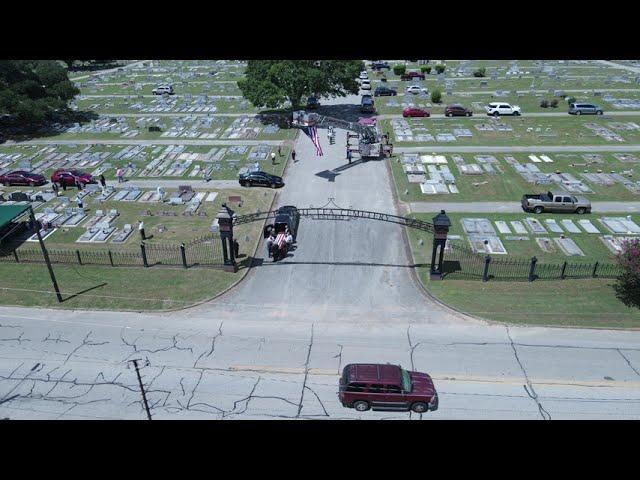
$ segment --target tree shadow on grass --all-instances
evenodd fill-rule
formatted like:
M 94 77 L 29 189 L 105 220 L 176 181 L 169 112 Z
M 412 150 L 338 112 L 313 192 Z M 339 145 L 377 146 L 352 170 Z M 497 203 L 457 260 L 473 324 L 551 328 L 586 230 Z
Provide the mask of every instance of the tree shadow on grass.
M 99 114 L 93 111 L 76 111 L 70 110 L 63 112 L 59 112 L 43 123 L 38 125 L 32 124 L 23 125 L 17 124 L 0 124 L 0 136 L 7 140 L 18 142 L 31 140 L 43 137 L 49 137 L 62 134 L 68 128 L 76 123 L 81 125 L 90 122 L 99 118 Z
M 65 302 L 86 293 L 91 291 L 105 286 L 109 284 L 105 282 L 104 283 L 90 287 L 81 291 L 71 295 L 68 297 L 63 299 L 62 302 Z

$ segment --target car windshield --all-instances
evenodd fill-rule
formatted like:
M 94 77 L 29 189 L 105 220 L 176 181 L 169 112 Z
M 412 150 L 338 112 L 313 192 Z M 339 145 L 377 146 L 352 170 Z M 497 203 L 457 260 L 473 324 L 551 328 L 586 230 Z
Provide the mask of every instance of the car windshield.
M 412 390 L 412 385 L 409 373 L 404 369 L 401 368 L 401 375 L 402 387 L 403 391 L 407 392 L 411 392 Z

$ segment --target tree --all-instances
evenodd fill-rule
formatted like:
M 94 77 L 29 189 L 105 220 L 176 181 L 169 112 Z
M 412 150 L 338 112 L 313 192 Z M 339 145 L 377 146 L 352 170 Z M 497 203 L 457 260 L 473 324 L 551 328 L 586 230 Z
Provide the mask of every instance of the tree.
M 623 242 L 623 249 L 617 256 L 617 260 L 622 269 L 622 273 L 618 278 L 614 288 L 617 297 L 625 306 L 640 308 L 640 239 L 635 239 Z
M 435 66 L 435 69 L 438 74 L 442 74 L 445 71 L 446 67 L 445 65 L 441 64 Z
M 558 100 L 556 97 L 549 102 L 549 106 L 552 108 L 557 108 L 558 104 Z
M 572 97 L 567 97 L 566 99 L 568 104 L 576 102 L 576 98 L 571 96 Z
M 36 127 L 58 115 L 68 111 L 68 102 L 81 92 L 68 79 L 66 70 L 56 61 L 52 60 L 44 61 L 28 61 L 4 60 L 0 63 L 0 115 L 7 115 L 7 123 L 25 127 Z
M 238 86 L 242 92 L 243 96 L 258 108 L 281 108 L 288 102 L 294 110 L 299 108 L 303 97 L 308 96 L 326 96 L 335 97 L 358 93 L 359 85 L 357 81 L 360 71 L 364 70 L 364 63 L 358 60 L 346 61 L 334 60 L 317 62 L 312 60 L 253 60 L 248 62 L 244 80 L 238 81 Z
M 437 104 L 441 102 L 441 93 L 438 89 L 434 89 L 431 94 L 431 102 Z
M 480 67 L 482 68 L 479 68 L 473 72 L 474 77 L 476 77 L 481 78 L 486 76 L 486 68 L 484 67 Z
M 398 64 L 397 64 L 393 66 L 393 71 L 395 75 L 403 75 L 406 71 L 406 65 Z

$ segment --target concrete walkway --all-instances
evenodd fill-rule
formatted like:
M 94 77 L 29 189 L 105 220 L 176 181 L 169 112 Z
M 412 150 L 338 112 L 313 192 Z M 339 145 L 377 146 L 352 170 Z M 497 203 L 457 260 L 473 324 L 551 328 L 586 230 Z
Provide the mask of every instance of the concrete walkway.
M 608 66 L 626 70 L 635 73 L 640 73 L 640 68 L 627 65 L 614 62 L 606 60 L 598 60 L 599 63 Z
M 237 180 L 211 180 L 207 182 L 201 179 L 197 179 L 185 178 L 177 180 L 143 179 L 128 179 L 126 182 L 120 183 L 110 181 L 109 184 L 117 188 L 139 187 L 146 189 L 154 189 L 158 187 L 162 187 L 166 189 L 176 189 L 182 185 L 189 185 L 198 190 L 207 190 L 232 189 L 241 188 Z
M 438 212 L 441 210 L 452 213 L 524 213 L 520 202 L 426 202 L 411 202 L 408 204 L 411 213 L 427 213 Z M 640 202 L 592 202 L 592 213 L 640 213 Z
M 530 117 L 534 118 L 547 117 L 554 117 L 573 118 L 565 111 L 557 111 L 553 112 L 524 112 L 521 116 L 515 118 L 522 118 L 522 119 Z M 610 117 L 640 116 L 640 111 L 629 111 L 607 111 L 605 115 L 596 117 L 599 119 Z M 479 120 L 486 121 L 489 119 L 494 118 L 484 113 L 475 112 L 473 116 L 469 117 L 451 117 L 451 121 L 458 121 L 462 118 L 474 120 Z M 386 119 L 403 118 L 402 113 L 396 114 L 382 114 L 375 117 L 380 120 Z M 432 113 L 429 118 L 449 118 L 442 114 Z M 502 117 L 505 118 L 514 118 L 512 117 Z

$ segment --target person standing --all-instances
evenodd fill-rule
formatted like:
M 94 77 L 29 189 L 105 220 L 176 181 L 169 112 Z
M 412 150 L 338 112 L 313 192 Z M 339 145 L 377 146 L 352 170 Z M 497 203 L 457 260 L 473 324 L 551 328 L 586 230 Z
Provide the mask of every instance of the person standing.
M 276 155 L 273 151 L 271 154 L 272 165 L 275 166 Z
M 280 157 L 282 156 L 281 147 L 279 144 L 278 149 L 278 156 Z
M 57 182 L 53 182 L 52 184 L 52 188 L 54 193 L 57 198 L 59 194 L 59 188 Z
M 146 239 L 145 231 L 144 227 L 144 223 L 141 219 L 139 222 L 139 230 L 141 237 L 142 241 L 145 241 Z
M 349 164 L 351 164 L 352 158 L 352 154 L 350 149 L 347 149 L 347 159 Z
M 120 168 L 118 168 L 116 172 L 116 175 L 118 179 L 118 183 L 122 183 L 123 181 L 123 170 Z
M 296 152 L 294 148 L 291 153 L 292 158 L 295 163 L 296 161 Z
M 82 198 L 81 198 L 79 194 L 76 198 L 76 203 L 77 201 L 78 208 L 84 210 L 84 207 Z
M 76 188 L 77 186 L 78 191 L 81 191 L 82 189 L 82 185 L 81 181 L 79 177 L 78 176 L 75 180 Z
M 103 174 L 101 174 L 99 178 L 99 180 L 103 190 L 106 188 L 106 180 Z
M 62 187 L 63 191 L 66 191 L 66 183 L 63 178 L 62 180 L 61 178 L 60 183 Z
M 275 237 L 273 236 L 273 232 L 270 232 L 269 236 L 266 241 L 266 246 L 268 257 L 271 257 L 272 249 L 272 247 L 275 241 Z

